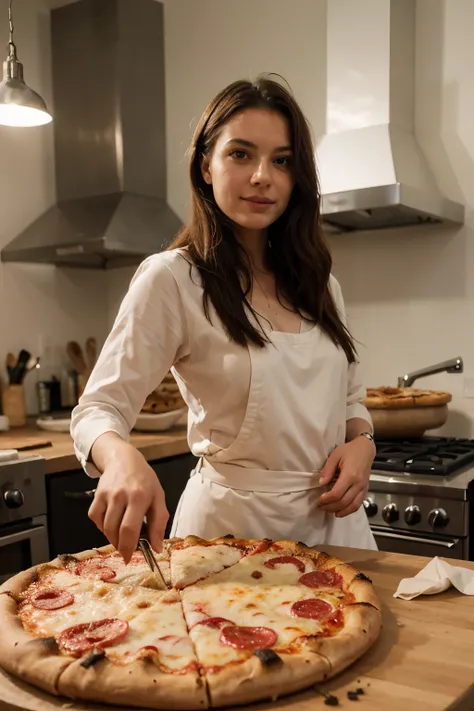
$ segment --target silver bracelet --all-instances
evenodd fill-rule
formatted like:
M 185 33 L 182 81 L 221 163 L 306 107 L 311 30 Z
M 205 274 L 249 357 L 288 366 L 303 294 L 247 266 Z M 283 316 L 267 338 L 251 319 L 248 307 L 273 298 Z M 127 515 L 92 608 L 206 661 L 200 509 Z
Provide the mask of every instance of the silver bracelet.
M 363 436 L 365 437 L 375 445 L 375 440 L 373 434 L 370 432 L 363 432 L 358 435 L 359 436 Z

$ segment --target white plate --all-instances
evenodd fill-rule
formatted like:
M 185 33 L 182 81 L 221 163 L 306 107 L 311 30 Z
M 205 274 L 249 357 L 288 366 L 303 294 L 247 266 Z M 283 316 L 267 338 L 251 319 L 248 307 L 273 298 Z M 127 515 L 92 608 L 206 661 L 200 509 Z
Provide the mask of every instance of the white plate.
M 134 429 L 138 431 L 149 432 L 164 431 L 169 429 L 174 426 L 186 411 L 186 407 L 181 409 L 172 411 L 165 413 L 154 414 L 150 413 L 139 413 Z
M 36 424 L 40 429 L 51 432 L 59 432 L 63 433 L 65 432 L 70 433 L 70 426 L 71 422 L 70 418 L 64 419 L 58 419 L 40 418 L 36 420 Z

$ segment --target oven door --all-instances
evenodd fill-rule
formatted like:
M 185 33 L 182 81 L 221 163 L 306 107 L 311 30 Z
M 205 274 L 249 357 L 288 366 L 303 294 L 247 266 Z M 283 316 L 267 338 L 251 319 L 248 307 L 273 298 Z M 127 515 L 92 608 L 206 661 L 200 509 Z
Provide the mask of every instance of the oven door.
M 462 538 L 438 537 L 427 534 L 420 534 L 414 535 L 410 533 L 399 532 L 376 526 L 370 526 L 379 550 L 382 551 L 425 556 L 429 557 L 440 556 L 447 558 L 464 559 L 468 559 L 467 539 Z
M 30 567 L 49 560 L 49 552 L 46 516 L 38 516 L 27 521 L 7 526 L 0 530 L 0 585 L 12 576 Z

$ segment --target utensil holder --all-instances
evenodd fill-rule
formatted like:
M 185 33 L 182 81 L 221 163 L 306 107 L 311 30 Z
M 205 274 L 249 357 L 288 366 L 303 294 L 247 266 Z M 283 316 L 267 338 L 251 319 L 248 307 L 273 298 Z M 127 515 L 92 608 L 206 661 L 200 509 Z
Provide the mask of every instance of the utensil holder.
M 4 385 L 2 392 L 2 405 L 3 413 L 9 420 L 10 427 L 21 427 L 26 425 L 27 419 L 25 393 L 23 385 L 16 384 L 12 385 Z

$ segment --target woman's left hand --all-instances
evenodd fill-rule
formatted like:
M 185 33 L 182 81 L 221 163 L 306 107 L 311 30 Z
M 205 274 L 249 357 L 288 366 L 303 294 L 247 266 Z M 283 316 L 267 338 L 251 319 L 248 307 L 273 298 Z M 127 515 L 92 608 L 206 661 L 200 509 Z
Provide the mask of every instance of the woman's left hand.
M 328 458 L 321 472 L 320 483 L 326 485 L 335 478 L 335 482 L 330 491 L 321 495 L 318 507 L 324 511 L 334 513 L 336 517 L 341 518 L 353 513 L 359 509 L 362 504 L 368 489 L 371 468 L 376 452 L 375 445 L 367 438 L 363 436 L 357 436 L 351 441 L 336 447 Z

